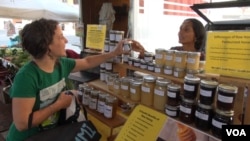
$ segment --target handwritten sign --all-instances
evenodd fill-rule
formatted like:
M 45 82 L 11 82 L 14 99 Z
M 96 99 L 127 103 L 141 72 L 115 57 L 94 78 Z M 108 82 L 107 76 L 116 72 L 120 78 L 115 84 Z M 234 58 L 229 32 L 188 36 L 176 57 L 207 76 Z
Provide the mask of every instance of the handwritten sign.
M 250 32 L 248 31 L 211 31 L 207 33 L 206 52 L 206 63 L 205 67 L 206 73 L 213 73 L 222 75 L 242 78 L 246 79 L 250 79 L 250 64 L 249 66 L 250 58 Z
M 87 25 L 87 29 L 86 46 L 87 48 L 103 50 L 105 42 L 106 30 L 106 25 Z

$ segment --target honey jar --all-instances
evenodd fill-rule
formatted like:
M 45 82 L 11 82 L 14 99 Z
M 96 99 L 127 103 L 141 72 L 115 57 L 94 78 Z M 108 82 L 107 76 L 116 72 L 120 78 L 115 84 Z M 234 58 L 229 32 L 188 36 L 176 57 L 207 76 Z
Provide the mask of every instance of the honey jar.
M 117 102 L 117 98 L 113 96 L 109 95 L 110 96 L 106 96 L 104 110 L 104 116 L 107 118 L 111 119 L 115 117 L 117 109 L 118 104 Z
M 155 64 L 154 71 L 156 73 L 163 73 L 163 66 L 161 65 Z
M 171 75 L 173 75 L 173 66 L 164 66 L 164 74 Z
M 174 72 L 173 73 L 174 77 L 180 78 L 184 78 L 186 74 L 186 70 L 183 68 L 174 67 Z
M 86 106 L 89 106 L 89 102 L 91 91 L 94 89 L 92 87 L 88 86 L 87 86 L 84 91 L 82 99 L 82 104 Z
M 147 70 L 154 72 L 155 64 L 152 62 L 147 62 Z
M 179 117 L 182 122 L 189 123 L 189 124 L 194 122 L 195 105 L 195 101 L 193 100 L 188 99 L 184 98 L 183 97 L 180 105 L 180 110 Z
M 171 106 L 176 106 L 180 104 L 180 96 L 181 86 L 177 84 L 173 83 L 172 83 L 168 85 L 167 90 L 167 104 Z
M 164 111 L 166 103 L 167 103 L 167 88 L 168 84 L 172 83 L 171 82 L 170 80 L 161 78 L 162 79 L 157 79 L 155 85 L 154 91 L 153 106 L 156 109 L 162 111 Z
M 108 94 L 101 92 L 100 91 L 98 98 L 97 107 L 97 111 L 102 114 L 104 113 L 104 109 L 106 97 L 108 96 Z
M 92 90 L 89 97 L 89 108 L 93 110 L 96 110 L 97 108 L 97 104 L 98 98 L 100 91 L 98 90 Z
M 221 110 L 225 110 L 230 111 L 228 110 L 233 110 L 235 99 L 235 97 L 238 91 L 238 87 L 232 85 L 224 84 L 220 84 L 218 85 L 217 100 L 217 108 Z
M 154 92 L 155 82 L 157 78 L 155 76 L 151 75 L 147 75 L 143 77 L 143 82 L 141 86 L 141 103 L 148 106 L 152 106 L 153 104 L 153 98 Z
M 168 116 L 173 117 L 178 117 L 179 115 L 179 105 L 177 106 L 172 106 L 167 104 L 165 107 L 165 112 Z
M 186 69 L 187 57 L 187 51 L 175 51 L 175 59 L 174 66 L 178 68 L 182 68 Z
M 186 99 L 188 99 L 195 100 L 197 96 L 199 86 L 200 80 L 200 78 L 195 76 L 185 76 L 184 81 L 184 92 L 183 94 Z
M 155 64 L 158 65 L 163 66 L 165 63 L 165 49 L 159 48 L 157 49 L 155 49 Z
M 227 111 L 221 110 L 217 108 L 215 111 L 215 115 L 213 116 L 212 121 L 211 129 L 212 135 L 214 135 L 216 137 L 221 138 L 222 134 L 222 125 L 229 125 L 233 124 L 234 118 L 233 119 L 234 113 L 234 111 L 232 110 Z
M 109 33 L 109 39 L 111 42 L 115 42 L 116 41 L 115 37 L 116 39 L 115 35 L 116 37 L 116 31 L 114 30 L 110 30 Z
M 134 80 L 130 81 L 130 99 L 133 101 L 140 101 L 141 97 L 141 88 L 142 80 Z
M 115 42 L 117 42 L 117 43 L 122 40 L 124 39 L 124 31 L 115 31 Z
M 199 97 L 200 103 L 208 105 L 210 105 L 214 103 L 214 100 L 218 84 L 218 82 L 214 80 L 209 80 L 203 79 L 202 81 L 201 79 L 200 86 Z
M 175 50 L 166 50 L 165 53 L 165 66 L 170 66 L 174 67 L 175 59 Z
M 149 52 L 145 52 L 144 55 L 144 60 L 147 62 L 152 62 L 154 59 L 154 54 Z
M 120 92 L 123 97 L 128 98 L 129 98 L 130 94 L 130 82 L 132 79 L 133 78 L 126 76 L 128 77 L 122 77 L 121 80 Z
M 199 129 L 203 130 L 204 131 L 208 131 L 211 127 L 211 123 L 213 115 L 213 109 L 211 105 L 206 105 L 199 102 L 198 101 L 198 106 L 196 107 L 195 114 L 195 126 Z
M 200 54 L 200 52 L 188 52 L 187 55 L 187 69 L 196 70 L 200 69 L 199 68 Z
M 145 60 L 141 59 L 140 60 L 140 68 L 143 69 L 147 69 L 147 62 Z
M 114 84 L 113 91 L 114 89 L 114 94 L 120 95 L 120 88 L 121 82 L 121 78 L 117 78 L 114 80 Z

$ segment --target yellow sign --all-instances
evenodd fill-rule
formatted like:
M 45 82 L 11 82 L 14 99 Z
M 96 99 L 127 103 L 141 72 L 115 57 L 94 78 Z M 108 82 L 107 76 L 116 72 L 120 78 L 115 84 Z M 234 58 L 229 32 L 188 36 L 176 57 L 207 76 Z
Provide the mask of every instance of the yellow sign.
M 153 141 L 157 140 L 158 135 L 162 128 L 165 124 L 164 123 L 166 122 L 167 116 L 161 113 L 142 105 L 138 105 L 133 111 L 131 115 L 129 117 L 124 126 L 117 136 L 115 141 L 125 141 L 130 140 L 139 141 L 143 141 L 147 140 L 149 141 Z
M 206 63 L 205 67 L 206 73 L 213 73 L 222 75 L 242 78 L 246 79 L 250 79 L 250 64 L 249 66 L 250 58 L 250 32 L 248 31 L 216 31 L 211 31 L 207 33 L 206 54 Z
M 87 30 L 86 43 L 86 47 L 88 48 L 102 50 L 104 48 L 106 32 L 106 25 L 87 25 Z

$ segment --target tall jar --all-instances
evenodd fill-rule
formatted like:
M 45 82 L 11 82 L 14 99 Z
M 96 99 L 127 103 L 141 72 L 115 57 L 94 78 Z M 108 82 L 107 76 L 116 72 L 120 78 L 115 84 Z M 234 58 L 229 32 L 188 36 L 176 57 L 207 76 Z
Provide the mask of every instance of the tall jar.
M 131 81 L 130 82 L 130 99 L 133 101 L 140 101 L 141 97 L 141 89 L 142 81 L 140 80 L 133 80 Z
M 163 70 L 164 74 L 169 75 L 173 75 L 173 66 L 164 66 L 164 72 Z
M 104 109 L 104 116 L 107 118 L 111 119 L 115 117 L 117 110 L 118 102 L 116 97 L 110 95 L 106 97 Z
M 187 51 L 175 51 L 175 67 L 180 68 L 186 68 L 187 56 Z
M 193 100 L 188 99 L 184 98 L 183 97 L 180 105 L 180 110 L 179 117 L 181 121 L 189 124 L 194 122 L 195 105 L 195 101 Z
M 154 92 L 155 82 L 157 78 L 155 76 L 151 75 L 147 75 L 143 77 L 143 82 L 141 88 L 141 103 L 148 106 L 152 106 L 153 104 L 153 98 Z
M 108 82 L 107 81 L 108 90 L 113 91 L 114 91 L 114 80 L 118 78 L 119 76 L 120 75 L 116 72 L 111 73 L 109 74 L 107 79 L 109 80 L 107 80 Z
M 196 70 L 200 69 L 199 68 L 200 54 L 200 52 L 188 52 L 187 55 L 187 69 Z
M 97 111 L 102 114 L 104 113 L 104 109 L 105 103 L 106 98 L 109 94 L 101 92 L 100 91 L 98 98 L 97 107 Z
M 97 104 L 98 98 L 100 91 L 98 90 L 92 90 L 89 97 L 89 108 L 93 110 L 97 110 Z
M 170 66 L 174 67 L 175 57 L 175 50 L 166 50 L 165 53 L 165 64 L 166 66 Z
M 199 86 L 200 80 L 200 78 L 198 77 L 192 76 L 194 77 L 190 76 L 185 76 L 184 81 L 184 92 L 183 94 L 185 98 L 195 100 L 197 96 Z
M 218 82 L 214 80 L 209 80 L 203 79 L 202 81 L 201 79 L 200 86 L 199 97 L 200 103 L 208 105 L 210 105 L 214 103 L 215 96 L 218 84 Z
M 156 82 L 154 90 L 153 107 L 158 110 L 163 111 L 164 111 L 166 103 L 167 103 L 167 87 L 169 83 L 170 85 L 171 81 L 167 79 L 157 79 Z
M 91 91 L 94 89 L 92 87 L 88 86 L 87 86 L 84 91 L 82 99 L 82 104 L 86 106 L 89 106 L 89 102 Z
M 133 78 L 126 76 L 128 77 L 122 77 L 121 80 L 121 84 L 120 91 L 122 96 L 126 98 L 129 98 L 130 94 L 130 82 L 132 79 Z
M 165 63 L 165 49 L 161 48 L 157 48 L 159 49 L 155 49 L 155 61 L 156 65 L 158 65 L 163 66 Z
M 232 85 L 224 84 L 220 84 L 218 85 L 217 98 L 217 108 L 221 110 L 233 110 L 235 101 L 235 97 L 238 91 L 238 87 Z
M 114 89 L 114 94 L 120 95 L 121 79 L 122 78 L 116 78 L 114 81 L 114 86 L 113 91 Z

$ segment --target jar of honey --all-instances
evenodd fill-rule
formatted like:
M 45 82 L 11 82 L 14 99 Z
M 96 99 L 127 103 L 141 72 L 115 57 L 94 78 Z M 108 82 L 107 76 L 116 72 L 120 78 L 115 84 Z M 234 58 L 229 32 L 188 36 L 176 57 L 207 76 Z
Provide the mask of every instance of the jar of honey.
M 130 94 L 130 82 L 132 79 L 133 78 L 126 76 L 128 77 L 122 77 L 121 79 L 121 83 L 120 92 L 123 97 L 128 98 L 129 98 Z
M 105 104 L 104 109 L 104 116 L 107 118 L 111 119 L 115 117 L 117 110 L 118 102 L 116 97 L 109 95 L 110 96 L 106 96 Z
M 155 82 L 157 78 L 155 76 L 151 75 L 145 75 L 143 78 L 143 82 L 141 88 L 141 103 L 148 106 L 152 106 L 153 104 L 153 100 L 154 92 Z
M 142 80 L 136 79 L 131 81 L 130 82 L 130 99 L 133 101 L 140 101 L 141 97 L 141 88 Z
M 164 66 L 164 74 L 171 75 L 173 75 L 173 66 Z
M 168 116 L 173 117 L 178 117 L 179 115 L 179 105 L 175 106 L 172 106 L 167 104 L 165 107 L 165 112 Z
M 154 59 L 154 54 L 150 52 L 145 52 L 144 55 L 144 60 L 147 62 L 152 62 Z
M 163 66 L 165 63 L 165 49 L 161 48 L 157 48 L 159 49 L 155 49 L 155 61 L 156 65 L 158 65 Z
M 211 127 L 211 123 L 213 115 L 213 107 L 210 105 L 206 105 L 199 102 L 198 101 L 198 106 L 196 107 L 195 114 L 195 126 L 200 129 L 204 131 L 208 131 Z
M 180 96 L 181 86 L 178 84 L 172 83 L 168 85 L 167 90 L 167 104 L 171 106 L 176 106 L 180 104 Z
M 86 106 L 89 106 L 89 101 L 91 93 L 91 91 L 94 89 L 92 87 L 88 86 L 86 87 L 85 87 L 82 99 L 82 104 Z
M 154 62 L 147 62 L 147 70 L 154 72 L 155 65 Z
M 175 50 L 165 50 L 165 66 L 170 66 L 174 67 L 175 59 Z
M 200 103 L 208 105 L 210 105 L 214 103 L 214 100 L 218 84 L 218 82 L 214 80 L 209 80 L 203 79 L 202 81 L 201 79 L 200 86 L 199 97 Z
M 97 107 L 97 111 L 102 114 L 104 113 L 104 109 L 105 103 L 106 98 L 109 94 L 101 92 L 100 91 L 98 98 Z
M 116 37 L 116 31 L 114 30 L 110 30 L 109 33 L 109 39 L 111 42 L 115 42 L 116 41 L 115 37 L 116 39 L 115 35 Z
M 234 107 L 235 97 L 238 91 L 238 87 L 232 85 L 226 84 L 220 84 L 218 85 L 217 100 L 217 108 L 221 110 L 225 110 L 230 111 L 228 110 L 233 110 Z
M 115 42 L 117 42 L 117 43 L 122 40 L 124 39 L 124 31 L 115 31 Z
M 183 97 L 180 105 L 180 110 L 179 117 L 181 121 L 189 124 L 194 122 L 195 105 L 195 101 L 193 100 L 188 99 L 184 98 Z
M 200 78 L 195 76 L 191 77 L 193 76 L 185 76 L 184 81 L 184 92 L 183 94 L 186 99 L 188 99 L 195 100 L 197 96 L 199 86 L 200 80 Z
M 157 79 L 156 82 L 154 90 L 153 106 L 153 107 L 158 110 L 163 111 L 164 111 L 166 103 L 167 103 L 167 87 L 169 83 L 170 85 L 171 81 L 171 80 L 160 78 L 162 79 Z
M 174 69 L 173 76 L 179 78 L 184 78 L 186 74 L 186 70 L 183 68 L 174 67 Z
M 89 108 L 93 110 L 97 110 L 97 104 L 98 98 L 100 91 L 98 90 L 92 90 L 89 97 Z
M 114 80 L 114 84 L 113 91 L 114 89 L 114 94 L 120 95 L 121 79 L 122 78 L 117 78 Z
M 200 52 L 188 52 L 187 55 L 187 69 L 196 70 L 200 69 L 199 68 L 200 54 Z
M 175 51 L 175 60 L 174 64 L 175 62 L 174 66 L 178 68 L 182 68 L 186 69 L 187 57 L 187 51 Z
M 163 73 L 163 66 L 161 65 L 155 64 L 154 71 L 156 73 Z
M 147 62 L 145 60 L 141 59 L 140 60 L 140 68 L 143 69 L 147 69 Z

